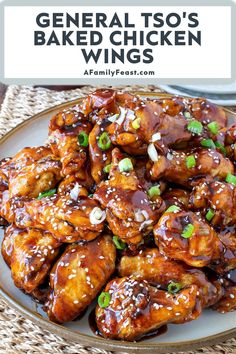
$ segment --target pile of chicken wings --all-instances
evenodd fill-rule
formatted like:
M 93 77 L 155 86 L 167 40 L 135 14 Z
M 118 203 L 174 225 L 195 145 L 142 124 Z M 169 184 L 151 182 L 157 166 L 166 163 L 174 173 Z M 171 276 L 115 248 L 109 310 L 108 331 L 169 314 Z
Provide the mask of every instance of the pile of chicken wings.
M 201 98 L 197 99 L 176 97 L 155 99 L 149 99 L 109 89 L 100 89 L 89 95 L 82 102 L 60 112 L 51 118 L 48 139 L 44 146 L 24 148 L 14 156 L 0 161 L 0 223 L 4 228 L 4 238 L 2 242 L 2 256 L 10 268 L 14 285 L 44 304 L 44 309 L 52 321 L 63 323 L 78 318 L 95 299 L 96 303 L 96 321 L 99 333 L 106 338 L 131 341 L 136 340 L 168 323 L 180 324 L 197 319 L 205 308 L 209 307 L 222 313 L 236 310 L 236 178 L 235 171 L 236 149 L 236 125 L 229 128 L 224 110 Z

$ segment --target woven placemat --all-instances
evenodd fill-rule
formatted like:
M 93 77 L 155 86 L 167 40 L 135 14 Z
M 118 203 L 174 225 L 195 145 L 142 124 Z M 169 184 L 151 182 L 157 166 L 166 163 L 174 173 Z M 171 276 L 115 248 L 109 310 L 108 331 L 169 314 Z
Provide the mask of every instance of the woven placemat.
M 20 353 L 26 353 L 31 354 L 35 353 L 52 354 L 62 353 L 75 354 L 110 354 L 112 353 L 95 348 L 86 348 L 77 343 L 71 342 L 40 328 L 29 320 L 24 318 L 6 304 L 4 300 L 0 298 L 0 353 L 7 353 L 11 354 Z M 86 86 L 80 89 L 59 92 L 50 90 L 43 88 L 35 88 L 28 86 L 19 86 L 13 85 L 8 88 L 2 107 L 0 114 L 0 137 L 24 120 L 37 113 L 47 108 L 54 106 L 63 102 L 81 97 L 94 90 L 94 87 Z M 209 354 L 221 354 L 236 353 L 236 337 L 225 342 L 211 347 L 205 347 L 196 351 L 189 351 L 184 353 L 191 354 L 198 354 L 202 353 Z M 155 91 L 160 90 L 154 86 L 137 86 L 126 86 L 126 90 Z M 124 87 L 117 87 L 121 89 Z

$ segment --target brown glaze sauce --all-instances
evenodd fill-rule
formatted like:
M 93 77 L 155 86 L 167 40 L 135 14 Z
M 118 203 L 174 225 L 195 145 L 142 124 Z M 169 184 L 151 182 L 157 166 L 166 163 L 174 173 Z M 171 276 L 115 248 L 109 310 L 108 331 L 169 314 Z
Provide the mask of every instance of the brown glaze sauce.
M 135 340 L 137 342 L 143 341 L 149 339 L 165 334 L 168 330 L 168 329 L 167 325 L 164 325 L 154 330 L 148 333 L 147 333 L 140 337 Z M 93 309 L 89 314 L 88 319 L 89 325 L 91 330 L 96 336 L 103 337 L 97 326 L 95 313 L 95 309 Z

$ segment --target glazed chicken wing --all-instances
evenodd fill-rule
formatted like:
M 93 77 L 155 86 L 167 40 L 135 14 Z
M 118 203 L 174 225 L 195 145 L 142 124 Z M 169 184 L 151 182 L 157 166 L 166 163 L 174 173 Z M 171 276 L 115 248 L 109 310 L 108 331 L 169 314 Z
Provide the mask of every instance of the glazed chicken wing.
M 139 181 L 135 173 L 131 160 L 127 158 L 124 160 L 118 149 L 114 149 L 112 153 L 112 165 L 109 175 L 109 179 L 101 183 L 96 190 L 93 198 L 101 203 L 102 207 L 106 209 L 108 223 L 113 233 L 125 242 L 136 245 L 142 241 L 143 234 L 147 233 L 152 230 L 154 224 L 163 209 L 163 204 L 160 197 L 154 201 L 149 200 L 146 191 L 140 186 Z M 122 164 L 126 162 L 129 164 L 130 169 L 126 172 L 122 170 Z
M 221 278 L 224 289 L 224 294 L 220 300 L 213 306 L 214 309 L 221 313 L 225 313 L 229 312 L 234 311 L 236 310 L 236 269 L 233 269 L 224 275 L 224 278 Z
M 5 175 L 8 182 L 8 188 L 11 196 L 26 196 L 30 198 L 35 198 L 41 193 L 54 188 L 61 179 L 61 165 L 60 160 L 53 155 L 49 147 L 42 146 L 37 148 L 25 148 L 18 153 L 10 160 L 0 167 L 1 172 Z
M 228 173 L 234 173 L 234 168 L 232 162 L 227 158 L 226 158 L 220 153 L 215 150 L 203 149 L 199 149 L 188 152 L 174 151 L 169 152 L 166 157 L 164 156 L 159 156 L 157 161 L 153 163 L 150 162 L 148 167 L 150 170 L 151 180 L 158 180 L 161 178 L 168 180 L 166 181 L 177 183 L 184 186 L 191 186 L 191 182 L 194 182 L 198 178 L 208 176 L 216 178 L 224 181 Z M 188 167 L 187 163 L 190 156 L 194 162 L 192 167 Z
M 188 317 L 198 304 L 197 290 L 197 286 L 194 285 L 181 291 L 174 296 L 165 291 L 161 290 L 149 285 L 145 280 L 140 280 L 133 277 L 116 278 L 108 283 L 104 291 L 110 294 L 110 302 L 108 306 L 102 309 L 98 304 L 96 310 L 96 319 L 98 328 L 100 332 L 105 338 L 126 340 L 130 341 L 139 339 L 145 334 L 155 330 L 165 324 L 183 320 Z
M 221 226 L 226 225 L 233 225 L 236 221 L 236 189 L 234 185 L 229 183 L 217 181 L 209 181 L 203 180 L 193 188 L 190 199 L 190 204 L 193 209 L 197 210 L 201 210 L 203 215 L 206 215 L 209 210 L 213 211 L 212 212 L 212 217 L 210 221 L 212 225 L 216 226 L 217 225 Z
M 169 259 L 161 254 L 157 248 L 141 250 L 136 256 L 122 256 L 118 267 L 119 275 L 122 277 L 132 275 L 148 281 L 148 282 L 157 284 L 166 289 L 170 283 L 178 283 L 181 288 L 185 288 L 194 284 L 198 287 L 200 295 L 199 296 L 203 307 L 208 307 L 214 304 L 222 295 L 222 291 L 220 282 L 210 282 L 204 273 L 201 269 L 192 268 L 182 263 Z M 200 315 L 199 309 L 198 309 L 190 315 L 196 318 Z
M 190 266 L 199 267 L 208 266 L 212 261 L 219 260 L 223 250 L 223 246 L 215 231 L 199 216 L 189 211 L 189 212 L 176 210 L 172 212 L 165 212 L 154 227 L 154 233 L 155 241 L 161 253 L 173 259 L 183 261 Z
M 87 119 L 80 111 L 79 106 L 75 106 L 59 113 L 51 119 L 49 126 L 49 139 L 50 145 L 54 154 L 60 158 L 62 165 L 62 174 L 65 176 L 69 175 L 74 174 L 80 170 L 80 169 L 85 163 L 87 157 L 88 143 L 88 135 L 92 128 L 91 123 Z
M 203 98 L 179 97 L 172 97 L 170 98 L 157 99 L 157 101 L 161 106 L 166 113 L 171 116 L 174 116 L 182 114 L 187 119 L 193 118 L 199 121 L 203 124 L 207 124 L 211 122 L 216 122 L 219 128 L 224 128 L 227 123 L 227 118 L 224 109 L 218 106 Z
M 91 242 L 83 244 L 76 244 L 68 246 L 65 251 L 52 270 L 50 284 L 52 290 L 46 305 L 49 318 L 54 321 L 61 323 L 71 321 L 80 315 L 93 300 L 101 289 L 106 283 L 114 271 L 115 267 L 116 250 L 111 238 L 109 235 L 104 235 Z
M 58 254 L 60 244 L 49 232 L 35 229 L 19 229 L 14 226 L 11 226 L 6 229 L 5 244 L 7 240 L 11 239 L 11 249 L 8 241 L 8 247 L 6 247 L 9 265 L 11 269 L 12 277 L 15 284 L 18 288 L 22 289 L 28 293 L 32 293 L 39 285 L 43 283 Z
M 17 227 L 22 228 L 31 227 L 51 232 L 58 241 L 71 243 L 80 240 L 91 240 L 97 237 L 102 232 L 104 225 L 104 221 L 106 216 L 105 212 L 100 209 L 98 203 L 94 200 L 90 198 L 82 197 L 77 200 L 72 199 L 70 196 L 56 195 L 50 197 L 46 197 L 39 200 L 28 200 L 21 198 L 11 198 L 10 200 L 6 190 L 3 194 L 3 199 L 1 211 L 1 214 L 8 222 L 16 224 Z

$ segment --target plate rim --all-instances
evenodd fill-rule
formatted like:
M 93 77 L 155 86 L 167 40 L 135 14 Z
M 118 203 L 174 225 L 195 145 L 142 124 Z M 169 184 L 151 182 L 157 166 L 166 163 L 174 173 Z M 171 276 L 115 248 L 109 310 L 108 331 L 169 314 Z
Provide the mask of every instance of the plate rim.
M 206 345 L 212 345 L 233 337 L 236 333 L 236 326 L 228 330 L 212 335 L 191 340 L 176 342 L 162 342 L 158 343 L 138 342 L 130 342 L 110 340 L 93 336 L 88 334 L 84 334 L 55 323 L 46 318 L 43 317 L 36 312 L 28 309 L 24 305 L 20 304 L 0 283 L 0 295 L 9 306 L 12 307 L 23 316 L 42 328 L 62 337 L 67 340 L 71 340 L 80 344 L 92 347 L 96 347 L 107 350 L 125 350 L 129 352 L 155 353 L 166 353 L 170 351 L 180 351 L 199 348 Z M 44 110 L 28 118 L 12 129 L 0 138 L 0 145 L 6 141 L 10 136 L 14 134 L 32 121 L 39 119 L 41 116 L 52 113 L 61 109 L 64 109 L 80 102 L 85 97 L 83 97 L 68 101 Z M 149 97 L 165 98 L 176 96 L 171 94 L 159 92 L 132 91 L 133 94 Z M 236 113 L 224 107 L 223 109 L 236 117 Z

